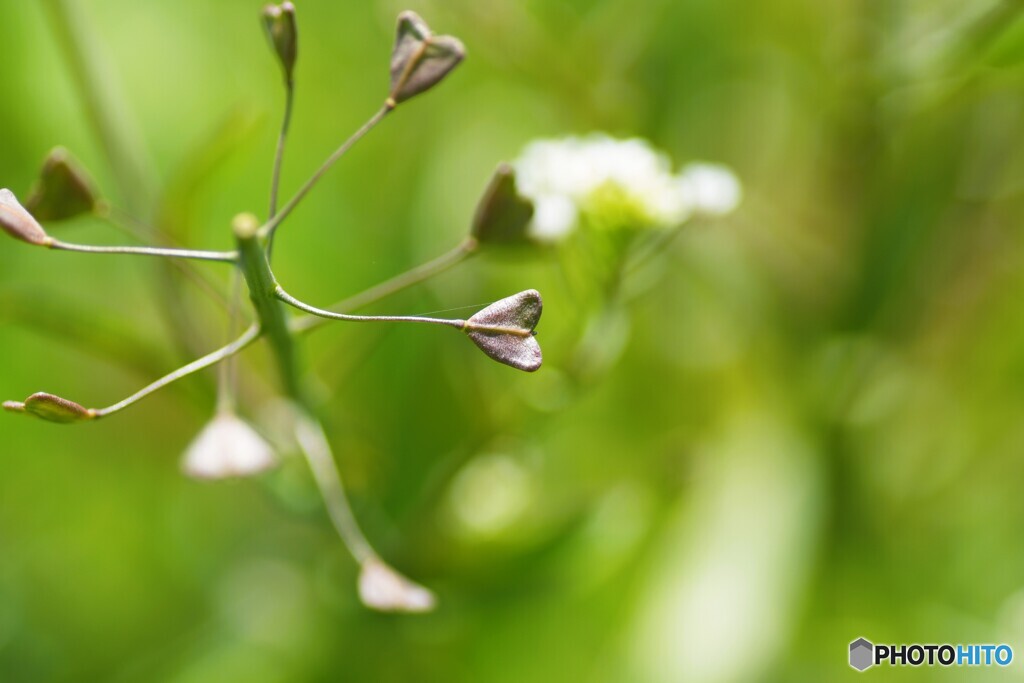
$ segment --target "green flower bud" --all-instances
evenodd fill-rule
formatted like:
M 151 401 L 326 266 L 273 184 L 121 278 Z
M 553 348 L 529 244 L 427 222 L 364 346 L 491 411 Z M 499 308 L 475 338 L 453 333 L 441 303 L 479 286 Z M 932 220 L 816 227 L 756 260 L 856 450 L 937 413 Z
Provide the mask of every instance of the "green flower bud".
M 263 23 L 272 47 L 276 54 L 283 69 L 286 81 L 292 83 L 294 67 L 297 59 L 298 37 L 294 5 L 290 2 L 285 2 L 279 5 L 267 5 L 262 12 Z

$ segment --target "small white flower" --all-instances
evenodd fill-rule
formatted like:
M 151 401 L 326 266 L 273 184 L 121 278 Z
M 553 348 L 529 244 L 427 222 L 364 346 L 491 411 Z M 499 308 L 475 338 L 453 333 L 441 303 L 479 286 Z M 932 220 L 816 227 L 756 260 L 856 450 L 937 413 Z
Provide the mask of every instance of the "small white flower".
M 359 579 L 359 592 L 361 600 L 366 606 L 380 611 L 403 612 L 427 612 L 435 608 L 436 600 L 432 592 L 402 576 L 378 558 L 372 557 L 363 562 Z
M 575 203 L 566 195 L 551 194 L 538 196 L 534 201 L 534 216 L 527 231 L 529 236 L 540 242 L 547 243 L 559 241 L 568 235 L 574 228 L 578 219 L 578 210 Z
M 711 215 L 722 215 L 733 210 L 740 200 L 740 183 L 727 168 L 706 164 L 694 164 L 680 174 L 673 174 L 669 158 L 641 139 L 618 140 L 603 134 L 594 134 L 587 137 L 569 137 L 558 140 L 539 140 L 529 144 L 515 163 L 518 191 L 535 205 L 534 217 L 529 228 L 530 235 L 539 242 L 558 242 L 578 226 L 580 216 L 595 219 L 598 224 L 612 216 L 612 224 L 643 229 L 680 225 L 695 211 Z
M 182 462 L 182 469 L 188 476 L 204 479 L 216 479 L 257 474 L 276 464 L 276 457 L 272 448 L 255 430 L 239 417 L 229 412 L 222 412 L 217 414 L 195 438 L 189 446 Z
M 740 203 L 742 196 L 742 190 L 739 180 L 731 170 L 722 165 L 705 163 L 693 163 L 685 167 L 679 177 L 678 181 L 696 212 L 714 216 L 721 216 L 732 212 Z

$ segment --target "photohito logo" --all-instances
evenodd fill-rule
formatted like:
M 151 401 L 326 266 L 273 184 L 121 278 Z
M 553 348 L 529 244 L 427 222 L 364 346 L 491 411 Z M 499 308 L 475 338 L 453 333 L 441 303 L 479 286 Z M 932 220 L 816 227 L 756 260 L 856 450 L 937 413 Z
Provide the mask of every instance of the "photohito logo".
M 1013 661 L 1013 650 L 1009 645 L 981 644 L 900 644 L 876 645 L 862 637 L 851 642 L 849 646 L 849 666 L 861 672 L 875 665 L 904 666 L 998 666 L 1005 667 Z

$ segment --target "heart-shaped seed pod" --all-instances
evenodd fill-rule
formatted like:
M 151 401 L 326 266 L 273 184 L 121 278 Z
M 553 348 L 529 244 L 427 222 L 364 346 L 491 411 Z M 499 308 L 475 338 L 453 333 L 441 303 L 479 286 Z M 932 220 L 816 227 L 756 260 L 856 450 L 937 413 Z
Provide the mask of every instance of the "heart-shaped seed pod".
M 538 291 L 530 289 L 494 303 L 472 316 L 466 323 L 464 330 L 473 342 L 487 355 L 497 361 L 523 371 L 532 372 L 540 368 L 542 361 L 542 353 L 534 331 L 542 313 L 542 300 Z
M 429 89 L 439 82 L 461 62 L 465 55 L 465 49 L 461 41 L 451 36 L 435 36 L 425 22 L 414 12 L 406 11 L 399 14 L 396 40 L 390 63 L 391 87 L 389 99 L 392 106 Z

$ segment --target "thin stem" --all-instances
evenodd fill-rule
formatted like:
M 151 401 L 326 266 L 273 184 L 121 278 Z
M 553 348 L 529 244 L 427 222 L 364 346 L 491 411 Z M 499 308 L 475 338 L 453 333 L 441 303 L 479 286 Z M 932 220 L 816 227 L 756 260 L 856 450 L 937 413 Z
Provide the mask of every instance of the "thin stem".
M 476 252 L 478 244 L 474 238 L 469 237 L 456 247 L 426 263 L 422 264 L 366 290 L 330 306 L 327 310 L 333 313 L 346 313 L 366 306 L 426 280 L 448 270 L 465 260 Z M 299 334 L 316 329 L 326 324 L 326 319 L 316 316 L 306 316 L 293 321 L 291 328 L 293 332 Z
M 328 170 L 357 142 L 386 117 L 393 107 L 386 105 L 376 113 L 357 131 L 334 152 L 306 182 L 283 208 L 260 229 L 260 237 L 272 237 L 278 226 L 288 216 Z
M 258 223 L 255 217 L 249 214 L 236 217 L 233 227 L 240 254 L 239 267 L 244 276 L 257 317 L 272 349 L 286 393 L 293 400 L 305 406 L 306 397 L 302 386 L 293 337 L 289 331 L 284 308 L 274 295 L 276 281 L 267 258 L 263 240 L 258 237 Z
M 308 305 L 290 295 L 277 285 L 275 291 L 275 297 L 294 307 L 317 316 L 329 319 L 353 322 L 402 322 L 432 324 L 453 327 L 460 329 L 467 329 L 467 321 L 459 319 L 445 319 L 415 316 L 361 316 L 336 313 Z
M 233 263 L 238 260 L 238 253 L 234 251 L 228 252 L 221 252 L 153 247 L 133 246 L 102 246 L 82 245 L 63 242 L 52 238 L 46 245 L 50 249 L 76 252 L 106 254 L 125 254 L 189 259 Z
M 286 93 L 285 106 L 283 120 L 277 144 L 272 175 L 269 211 L 268 218 L 273 219 L 277 212 L 277 207 L 280 178 L 284 152 L 292 114 L 294 95 L 294 82 L 289 79 L 285 83 Z
M 261 332 L 259 325 L 252 325 L 243 335 L 233 342 L 182 367 L 154 382 L 136 393 L 117 403 L 105 408 L 95 410 L 95 418 L 104 417 L 120 411 L 164 387 L 182 378 L 213 365 L 237 353 L 248 346 L 260 336 Z
M 357 563 L 361 564 L 377 555 L 361 530 L 355 518 L 345 492 L 344 486 L 327 438 L 319 422 L 301 409 L 296 424 L 295 432 L 298 444 L 305 455 L 333 524 L 339 535 Z

